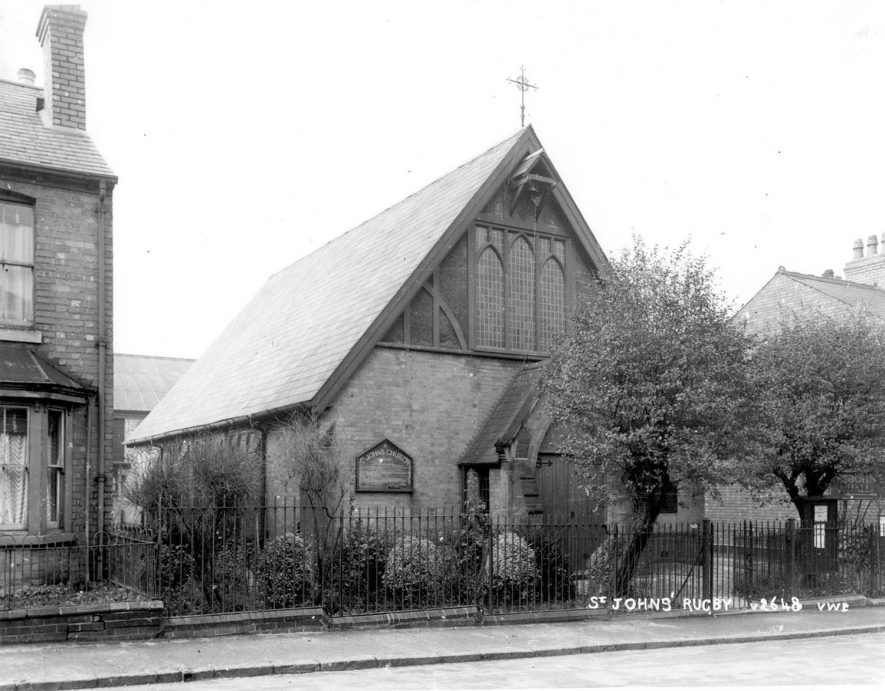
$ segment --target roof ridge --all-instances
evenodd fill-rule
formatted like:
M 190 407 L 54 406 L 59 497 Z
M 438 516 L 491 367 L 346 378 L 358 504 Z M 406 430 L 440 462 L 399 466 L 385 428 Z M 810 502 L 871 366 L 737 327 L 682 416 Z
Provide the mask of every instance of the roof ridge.
M 0 77 L 0 82 L 8 84 L 14 86 L 32 89 L 40 91 L 44 91 L 44 87 L 40 85 L 24 83 L 19 81 L 8 78 Z
M 780 273 L 804 279 L 809 279 L 819 281 L 830 284 L 870 289 L 879 292 L 885 292 L 885 290 L 877 285 L 853 281 L 847 279 L 818 276 L 811 274 L 805 274 L 798 272 L 785 270 Z
M 116 352 L 112 354 L 115 357 L 124 357 L 148 359 L 177 360 L 194 362 L 197 358 L 189 358 L 173 356 L 162 356 L 146 355 L 126 353 L 120 353 Z
M 288 270 L 308 257 L 343 239 L 347 236 L 359 230 L 381 216 L 396 208 L 457 172 L 469 166 L 484 156 L 508 142 L 520 138 L 527 130 L 531 129 L 531 125 L 527 125 L 508 137 L 503 139 L 460 165 L 453 168 L 423 186 L 361 222 L 357 225 L 329 240 L 320 246 L 269 276 L 269 279 Z

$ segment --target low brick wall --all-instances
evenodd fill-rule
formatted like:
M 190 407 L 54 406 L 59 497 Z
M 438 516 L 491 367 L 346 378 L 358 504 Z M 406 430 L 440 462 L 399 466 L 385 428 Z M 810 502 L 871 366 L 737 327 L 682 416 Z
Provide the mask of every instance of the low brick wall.
M 0 644 L 67 641 L 78 640 L 113 640 L 154 638 L 163 631 L 163 604 L 160 600 L 144 601 L 52 607 L 40 607 L 0 611 Z
M 390 627 L 394 628 L 421 627 L 469 626 L 477 624 L 481 619 L 481 614 L 476 606 L 467 606 L 414 611 L 381 613 L 330 617 L 329 624 L 331 629 L 380 628 Z
M 242 612 L 222 614 L 183 616 L 166 618 L 163 622 L 162 638 L 177 638 L 214 636 L 268 632 L 319 631 L 327 629 L 327 618 L 322 608 L 316 607 L 307 607 L 273 611 Z

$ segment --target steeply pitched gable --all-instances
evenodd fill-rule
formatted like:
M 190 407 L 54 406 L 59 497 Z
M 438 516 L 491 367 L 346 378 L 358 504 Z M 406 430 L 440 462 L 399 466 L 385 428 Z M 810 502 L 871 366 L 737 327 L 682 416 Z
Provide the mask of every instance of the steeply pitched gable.
M 263 287 L 137 429 L 135 442 L 215 425 L 245 420 L 305 403 L 324 407 L 367 355 L 471 221 L 524 158 L 542 147 L 530 126 L 447 175 L 271 277 Z M 555 190 L 557 202 L 564 208 L 572 209 L 579 241 L 596 266 L 605 265 L 605 257 L 563 186 Z

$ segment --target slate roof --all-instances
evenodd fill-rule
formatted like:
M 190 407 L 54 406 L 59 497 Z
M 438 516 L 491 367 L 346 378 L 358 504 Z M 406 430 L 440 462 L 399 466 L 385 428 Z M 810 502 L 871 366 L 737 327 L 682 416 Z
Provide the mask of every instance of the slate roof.
M 36 99 L 44 94 L 40 87 L 0 79 L 0 162 L 22 165 L 29 168 L 38 168 L 117 179 L 86 132 L 75 128 L 44 125 L 41 115 L 36 109 Z
M 124 354 L 114 354 L 114 410 L 141 412 L 150 412 L 195 361 L 190 359 Z
M 516 374 L 480 429 L 460 463 L 469 465 L 498 464 L 497 446 L 510 444 L 539 400 L 539 379 L 544 364 L 537 362 L 526 365 Z
M 763 333 L 778 330 L 781 319 L 795 311 L 821 309 L 830 314 L 838 314 L 860 309 L 874 318 L 885 320 L 885 290 L 873 285 L 833 278 L 817 276 L 788 271 L 782 268 L 736 313 L 735 318 L 743 318 L 754 332 Z
M 784 275 L 805 286 L 817 291 L 854 309 L 862 308 L 869 314 L 878 318 L 885 320 L 885 290 L 872 285 L 832 278 L 821 277 L 793 272 L 783 271 Z
M 66 392 L 86 396 L 88 389 L 41 357 L 24 344 L 0 342 L 0 388 L 20 390 L 32 389 Z
M 529 126 L 479 156 L 271 277 L 253 298 L 140 425 L 133 438 L 136 442 L 283 409 L 311 401 L 411 276 L 421 269 L 423 260 L 524 137 L 535 137 Z

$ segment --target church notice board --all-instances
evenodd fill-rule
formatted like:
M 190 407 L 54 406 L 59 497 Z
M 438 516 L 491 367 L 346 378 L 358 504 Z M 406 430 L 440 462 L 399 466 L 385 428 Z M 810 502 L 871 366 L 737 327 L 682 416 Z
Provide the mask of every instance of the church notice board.
M 358 456 L 356 460 L 356 491 L 369 492 L 411 492 L 413 488 L 413 461 L 411 457 L 389 441 L 385 440 Z

